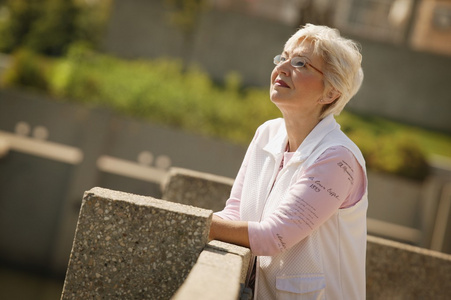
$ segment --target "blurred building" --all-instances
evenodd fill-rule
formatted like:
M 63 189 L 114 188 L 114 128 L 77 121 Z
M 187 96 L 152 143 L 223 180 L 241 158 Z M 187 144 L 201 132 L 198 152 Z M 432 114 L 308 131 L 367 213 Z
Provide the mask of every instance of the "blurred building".
M 451 55 L 451 1 L 422 0 L 419 4 L 416 13 L 416 21 L 413 26 L 413 33 L 410 41 L 413 48 L 418 50 L 434 52 L 445 55 Z
M 267 86 L 273 65 L 272 58 L 281 51 L 286 40 L 304 23 L 322 24 L 338 28 L 342 34 L 355 40 L 362 46 L 365 79 L 359 92 L 347 107 L 357 112 L 375 115 L 440 131 L 451 132 L 451 105 L 449 81 L 451 74 L 451 2 L 428 0 L 285 0 L 281 1 L 271 0 L 210 0 L 206 9 L 192 15 L 196 20 L 189 36 L 183 28 L 170 20 L 174 9 L 166 0 L 115 0 L 104 44 L 105 51 L 126 58 L 152 58 L 164 56 L 181 58 L 185 63 L 199 65 L 219 82 L 230 72 L 239 72 L 245 85 Z
M 396 44 L 409 44 L 413 49 L 451 56 L 451 2 L 446 0 L 340 0 L 336 1 L 330 0 L 284 0 L 280 1 L 266 0 L 249 0 L 245 1 L 229 0 L 211 0 L 213 8 L 226 11 L 231 10 L 280 22 L 287 25 L 295 27 L 307 23 L 328 25 L 340 29 L 343 33 L 357 37 Z

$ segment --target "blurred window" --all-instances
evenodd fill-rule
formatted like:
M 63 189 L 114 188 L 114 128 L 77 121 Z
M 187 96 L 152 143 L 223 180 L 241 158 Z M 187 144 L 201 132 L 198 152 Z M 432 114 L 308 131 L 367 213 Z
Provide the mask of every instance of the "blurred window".
M 438 1 L 430 0 L 423 0 L 419 2 L 410 42 L 412 47 L 417 50 L 432 52 L 438 54 L 451 55 L 451 0 L 445 0 Z
M 311 0 L 210 0 L 210 4 L 216 9 L 224 11 L 233 11 L 259 17 L 277 21 L 290 26 L 298 26 L 299 13 L 303 3 Z M 323 2 L 326 0 L 315 0 L 319 2 Z
M 354 35 L 373 39 L 398 43 L 403 43 L 406 39 L 408 25 L 412 16 L 414 0 L 341 0 L 336 7 L 335 24 L 341 31 Z

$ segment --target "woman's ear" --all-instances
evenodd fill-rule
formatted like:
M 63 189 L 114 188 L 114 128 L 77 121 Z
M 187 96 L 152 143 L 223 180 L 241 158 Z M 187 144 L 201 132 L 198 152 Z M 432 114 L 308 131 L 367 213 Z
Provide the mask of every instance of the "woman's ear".
M 341 93 L 337 90 L 335 88 L 331 87 L 327 93 L 324 96 L 321 100 L 320 103 L 324 104 L 328 104 L 332 103 L 341 96 Z

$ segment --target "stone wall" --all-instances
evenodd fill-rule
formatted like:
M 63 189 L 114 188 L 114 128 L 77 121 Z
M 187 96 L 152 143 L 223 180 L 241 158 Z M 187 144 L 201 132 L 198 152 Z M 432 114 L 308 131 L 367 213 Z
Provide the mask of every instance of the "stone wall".
M 219 211 L 223 209 L 228 198 L 233 184 L 234 179 L 181 168 L 171 168 L 162 184 L 162 199 L 180 203 L 187 204 L 215 211 Z
M 230 244 L 217 241 L 211 241 L 202 252 L 197 262 L 191 271 L 187 279 L 174 296 L 173 300 L 209 299 L 222 300 L 251 299 L 252 292 L 243 289 L 250 259 L 252 254 L 249 249 Z
M 212 211 L 151 198 L 98 188 L 85 192 L 78 222 L 62 295 L 62 299 L 134 299 L 169 299 L 182 284 L 207 242 Z
M 380 238 L 368 236 L 366 273 L 367 275 L 367 300 L 400 299 L 449 299 L 451 292 L 451 255 L 449 255 Z

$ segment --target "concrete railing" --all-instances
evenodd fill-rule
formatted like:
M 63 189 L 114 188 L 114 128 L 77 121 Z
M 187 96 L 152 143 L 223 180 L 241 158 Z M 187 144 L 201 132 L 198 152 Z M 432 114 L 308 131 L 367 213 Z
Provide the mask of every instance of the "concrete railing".
M 161 186 L 162 192 L 162 199 L 212 210 L 217 211 L 221 210 L 224 208 L 226 200 L 228 199 L 234 180 L 230 178 L 181 168 L 171 168 Z
M 250 249 L 215 241 L 207 243 L 212 211 L 187 205 L 99 188 L 93 188 L 84 195 L 61 299 L 149 299 L 216 299 L 220 300 L 237 299 L 241 293 L 250 257 Z
M 163 197 L 172 201 L 170 194 L 182 199 L 191 198 L 193 205 L 202 204 L 203 208 L 97 188 L 85 192 L 63 291 L 62 299 L 73 299 L 103 297 L 110 299 L 137 298 L 144 299 L 250 299 L 250 295 L 242 292 L 251 254 L 249 249 L 216 241 L 207 242 L 212 212 L 208 207 L 223 204 L 230 191 L 232 181 L 219 177 L 187 170 L 174 169 L 165 182 Z M 436 252 L 379 238 L 368 236 L 367 269 L 367 299 L 447 299 L 451 293 L 451 255 Z M 211 198 L 207 190 L 216 197 Z M 178 183 L 171 182 L 172 178 Z
M 451 295 L 451 255 L 446 254 L 380 238 L 368 236 L 366 269 L 367 281 L 367 300 L 404 299 L 450 299 Z
M 212 211 L 151 198 L 98 188 L 85 192 L 82 204 L 62 294 L 62 299 L 138 299 L 169 299 L 183 283 L 207 242 Z
M 216 241 L 211 241 L 205 248 L 200 255 L 196 263 L 184 283 L 177 292 L 172 299 L 178 300 L 205 299 L 235 300 L 239 298 L 243 300 L 251 299 L 252 292 L 244 291 L 243 288 L 251 256 L 250 249 Z

